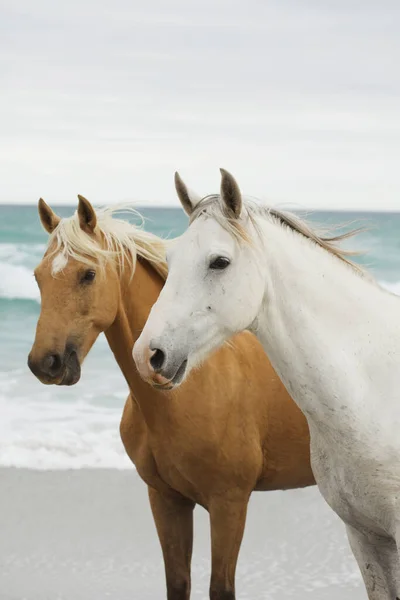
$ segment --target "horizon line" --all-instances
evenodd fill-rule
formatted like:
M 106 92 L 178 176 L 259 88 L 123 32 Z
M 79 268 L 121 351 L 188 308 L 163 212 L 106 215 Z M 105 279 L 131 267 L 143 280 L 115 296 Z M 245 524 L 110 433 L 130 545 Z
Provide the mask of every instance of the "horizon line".
M 315 212 L 362 213 L 377 213 L 400 214 L 400 209 L 383 208 L 333 208 L 325 207 L 321 208 L 305 207 L 302 208 L 289 206 L 286 210 L 298 212 L 312 211 Z M 175 206 L 173 205 L 147 204 L 137 204 L 134 202 L 128 202 L 127 205 L 130 204 L 137 209 L 155 209 L 178 210 L 184 212 L 180 205 Z M 36 203 L 4 203 L 0 202 L 0 208 L 17 207 L 37 207 Z M 60 208 L 76 208 L 77 204 L 67 203 L 53 203 L 52 206 Z M 99 204 L 98 207 L 108 206 L 112 206 L 112 204 Z M 93 205 L 96 209 L 96 204 Z

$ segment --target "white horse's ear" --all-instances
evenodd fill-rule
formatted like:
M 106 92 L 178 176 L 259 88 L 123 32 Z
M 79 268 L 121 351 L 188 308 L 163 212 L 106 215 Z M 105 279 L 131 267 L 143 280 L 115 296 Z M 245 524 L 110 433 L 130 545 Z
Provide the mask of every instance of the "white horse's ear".
M 227 171 L 221 168 L 220 170 L 221 174 L 221 187 L 220 192 L 221 198 L 227 209 L 228 215 L 236 219 L 240 217 L 242 206 L 242 198 L 239 186 L 233 176 Z
M 80 195 L 78 195 L 79 204 L 78 205 L 78 210 L 77 210 L 80 226 L 82 230 L 91 235 L 94 231 L 97 223 L 97 219 L 95 211 L 91 204 L 87 199 Z
M 175 172 L 175 186 L 177 194 L 185 212 L 190 216 L 197 204 L 201 199 L 201 197 L 195 193 L 190 190 L 183 181 L 180 176 L 178 172 Z
M 44 228 L 49 234 L 53 233 L 53 232 L 59 223 L 61 219 L 47 204 L 41 197 L 38 203 L 38 210 L 41 222 Z

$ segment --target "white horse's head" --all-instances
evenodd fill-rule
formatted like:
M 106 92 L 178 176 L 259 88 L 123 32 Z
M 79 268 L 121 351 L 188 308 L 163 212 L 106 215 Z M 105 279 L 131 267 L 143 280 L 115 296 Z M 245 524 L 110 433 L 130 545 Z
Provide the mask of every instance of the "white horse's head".
M 191 224 L 187 231 L 173 245 L 168 253 L 169 274 L 165 285 L 156 303 L 153 307 L 145 327 L 134 348 L 133 355 L 141 375 L 147 380 L 161 387 L 170 388 L 181 383 L 187 373 L 211 352 L 234 334 L 250 327 L 256 318 L 264 297 L 265 281 L 253 242 L 257 236 L 254 224 L 243 206 L 241 193 L 235 180 L 228 172 L 221 170 L 222 177 L 220 195 L 208 196 L 202 199 L 190 191 L 176 173 L 175 180 L 177 193 L 184 209 L 190 218 Z

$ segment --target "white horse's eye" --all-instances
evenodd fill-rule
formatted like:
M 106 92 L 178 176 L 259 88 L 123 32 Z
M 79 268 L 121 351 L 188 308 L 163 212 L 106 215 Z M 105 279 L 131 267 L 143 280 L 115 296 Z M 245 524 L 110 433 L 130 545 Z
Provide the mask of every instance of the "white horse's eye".
M 227 268 L 230 264 L 230 260 L 225 257 L 221 256 L 214 259 L 213 259 L 209 266 L 210 269 L 217 270 L 222 270 Z

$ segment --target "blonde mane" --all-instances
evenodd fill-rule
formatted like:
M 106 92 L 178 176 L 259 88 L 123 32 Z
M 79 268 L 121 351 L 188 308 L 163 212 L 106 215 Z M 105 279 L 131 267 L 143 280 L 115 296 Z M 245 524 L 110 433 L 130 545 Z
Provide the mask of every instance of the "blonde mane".
M 81 229 L 77 212 L 71 217 L 63 218 L 49 238 L 48 247 L 52 255 L 56 257 L 53 263 L 53 273 L 56 260 L 58 265 L 66 264 L 69 258 L 71 258 L 88 265 L 97 265 L 103 270 L 108 261 L 114 261 L 122 271 L 127 264 L 133 275 L 137 257 L 141 257 L 150 263 L 160 276 L 165 280 L 167 276 L 166 247 L 170 241 L 162 239 L 151 233 L 147 232 L 143 229 L 144 218 L 132 206 L 120 205 L 119 206 L 96 209 L 97 223 L 94 236 L 90 236 Z M 139 218 L 141 222 L 139 226 L 114 216 L 119 212 L 129 213 Z M 102 242 L 98 243 L 100 235 Z
M 256 231 L 260 232 L 255 217 L 267 218 L 277 223 L 304 237 L 350 266 L 354 271 L 363 276 L 371 278 L 360 266 L 348 257 L 359 255 L 357 251 L 343 249 L 339 244 L 343 241 L 360 233 L 366 229 L 359 228 L 340 234 L 335 235 L 331 232 L 318 233 L 306 220 L 290 212 L 277 210 L 248 199 L 243 199 L 245 214 L 253 225 Z M 253 243 L 242 221 L 231 217 L 227 214 L 226 209 L 219 195 L 210 195 L 202 199 L 196 206 L 190 218 L 190 223 L 201 215 L 214 219 L 240 243 Z

